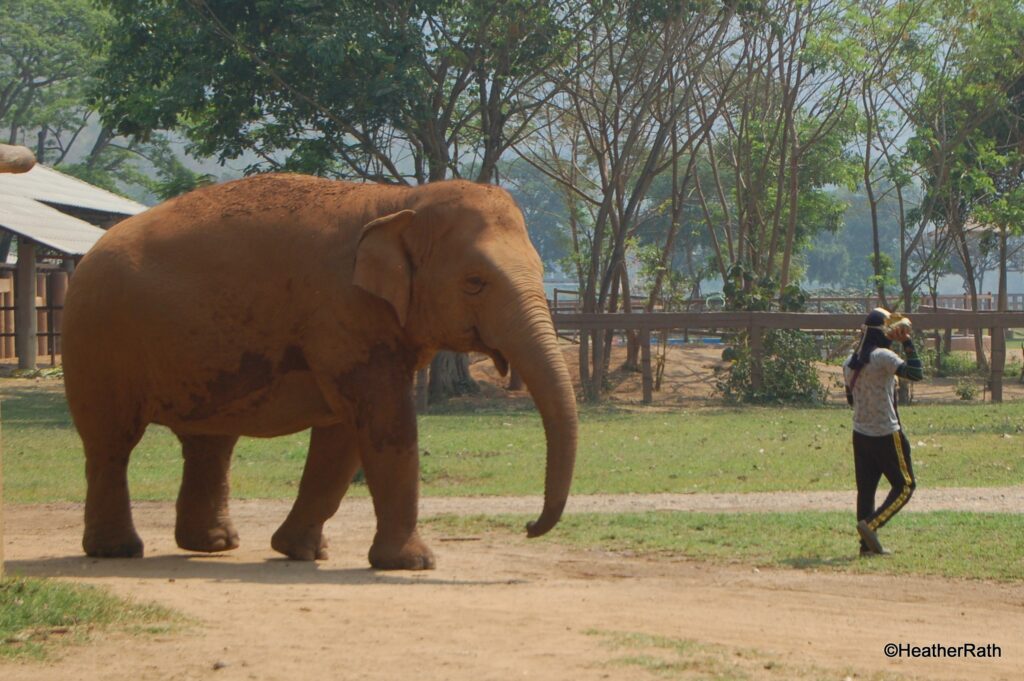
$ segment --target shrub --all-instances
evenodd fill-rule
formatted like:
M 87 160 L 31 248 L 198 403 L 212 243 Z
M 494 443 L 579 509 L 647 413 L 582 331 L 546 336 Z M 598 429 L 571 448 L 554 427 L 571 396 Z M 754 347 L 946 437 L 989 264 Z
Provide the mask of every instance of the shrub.
M 954 391 L 961 400 L 968 401 L 975 399 L 977 395 L 977 387 L 974 382 L 969 379 L 959 379 L 954 386 Z
M 979 370 L 973 353 L 961 352 L 942 353 L 939 360 L 937 375 L 944 377 L 971 376 L 977 375 Z
M 814 364 L 820 355 L 810 334 L 794 330 L 768 330 L 763 333 L 762 382 L 760 389 L 755 389 L 752 383 L 752 358 L 747 338 L 740 337 L 734 351 L 734 361 L 729 371 L 717 381 L 716 387 L 726 401 L 756 403 L 774 402 L 795 403 L 822 403 L 827 395 L 827 389 L 821 384 Z

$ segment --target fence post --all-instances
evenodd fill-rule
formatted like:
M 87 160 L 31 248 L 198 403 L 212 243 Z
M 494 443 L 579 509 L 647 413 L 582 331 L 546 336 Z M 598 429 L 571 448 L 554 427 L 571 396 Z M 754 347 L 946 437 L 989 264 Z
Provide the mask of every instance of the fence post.
M 1003 375 L 1005 367 L 1006 351 L 1006 346 L 1004 330 L 1001 328 L 990 328 L 991 340 L 991 355 L 990 378 L 991 399 L 993 403 L 1002 403 L 1002 391 Z
M 752 388 L 756 391 L 760 391 L 763 386 L 763 346 L 762 331 L 761 327 L 752 323 L 748 328 L 750 340 L 751 362 L 751 382 Z
M 639 331 L 639 338 L 641 354 L 642 383 L 643 397 L 643 404 L 651 404 L 653 400 L 653 381 L 651 355 L 651 334 L 649 329 L 644 328 Z

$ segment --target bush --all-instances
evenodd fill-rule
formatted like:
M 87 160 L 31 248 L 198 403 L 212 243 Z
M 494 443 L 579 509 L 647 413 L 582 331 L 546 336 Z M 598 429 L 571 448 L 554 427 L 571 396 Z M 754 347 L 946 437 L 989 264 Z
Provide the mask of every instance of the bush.
M 827 395 L 827 390 L 820 382 L 815 365 L 820 355 L 810 334 L 794 330 L 768 330 L 763 333 L 764 349 L 762 360 L 762 386 L 756 390 L 752 384 L 752 357 L 747 339 L 741 336 L 734 350 L 734 361 L 728 373 L 717 381 L 716 388 L 727 402 L 767 403 L 822 403 Z
M 977 375 L 979 371 L 976 360 L 973 353 L 963 352 L 942 353 L 939 359 L 939 367 L 937 371 L 937 375 L 943 377 L 951 377 L 972 376 Z
M 977 387 L 974 382 L 968 379 L 959 379 L 954 386 L 954 391 L 961 400 L 967 401 L 974 400 L 977 395 Z

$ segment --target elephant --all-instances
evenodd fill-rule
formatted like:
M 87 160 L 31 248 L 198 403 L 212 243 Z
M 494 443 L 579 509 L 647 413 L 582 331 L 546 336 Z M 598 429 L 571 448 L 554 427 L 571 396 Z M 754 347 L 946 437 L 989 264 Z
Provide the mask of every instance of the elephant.
M 35 157 L 31 150 L 23 146 L 3 144 L 0 144 L 0 173 L 23 173 L 27 172 L 33 168 L 36 162 Z
M 83 549 L 94 557 L 142 557 L 144 546 L 133 525 L 127 478 L 128 457 L 150 423 L 166 426 L 180 439 L 184 462 L 176 509 L 175 540 L 181 549 L 212 553 L 236 548 L 240 542 L 228 510 L 230 459 L 238 437 L 273 437 L 311 429 L 310 444 L 296 500 L 270 543 L 274 550 L 296 560 L 326 559 L 325 521 L 335 513 L 355 473 L 361 465 L 376 515 L 376 532 L 367 557 L 376 569 L 432 569 L 436 559 L 417 531 L 419 463 L 413 376 L 440 350 L 486 353 L 503 375 L 512 363 L 523 377 L 541 415 L 547 443 L 544 502 L 539 518 L 527 525 L 527 536 L 542 536 L 559 522 L 570 491 L 577 445 L 576 396 L 558 343 L 542 283 L 542 262 L 529 239 L 522 213 L 510 195 L 498 187 L 455 179 L 416 186 L 348 182 L 276 172 L 203 188 L 170 200 L 113 226 L 87 253 L 73 275 L 64 309 L 63 362 L 67 404 L 84 448 L 87 487 Z

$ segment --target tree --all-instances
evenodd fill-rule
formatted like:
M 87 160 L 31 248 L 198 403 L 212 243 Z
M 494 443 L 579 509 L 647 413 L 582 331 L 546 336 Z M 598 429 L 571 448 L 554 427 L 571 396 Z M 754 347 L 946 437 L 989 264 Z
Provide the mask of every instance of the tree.
M 973 4 L 966 14 L 958 1 L 937 2 L 937 10 L 916 34 L 924 47 L 914 79 L 894 85 L 902 111 L 912 120 L 916 132 L 909 144 L 908 154 L 924 168 L 924 207 L 932 207 L 935 224 L 949 232 L 951 242 L 963 268 L 965 284 L 974 310 L 978 309 L 977 263 L 971 253 L 977 217 L 1000 221 L 999 215 L 1013 220 L 1013 190 L 1008 182 L 1000 190 L 994 177 L 1013 165 L 1014 147 L 1006 133 L 993 139 L 989 134 L 1004 127 L 1005 122 L 1014 120 L 1021 105 L 1021 79 L 1024 74 L 1024 53 L 1022 49 L 1024 15 L 1018 3 L 1007 0 L 992 0 Z M 975 331 L 975 348 L 979 367 L 987 366 L 980 330 Z M 904 94 L 913 89 L 913 98 Z M 1010 208 L 1005 213 L 999 206 Z
M 545 75 L 555 71 L 572 41 L 574 23 L 587 18 L 586 2 L 570 0 L 511 0 L 507 2 L 428 0 L 397 0 L 372 4 L 355 0 L 262 2 L 255 0 L 105 0 L 117 23 L 96 92 L 106 121 L 120 133 L 143 139 L 158 130 L 182 126 L 197 153 L 231 160 L 249 151 L 259 159 L 247 171 L 288 170 L 327 176 L 409 184 L 460 176 L 465 172 L 478 181 L 496 181 L 501 155 L 524 135 L 550 88 Z M 465 357 L 456 360 L 441 354 L 434 364 L 432 395 L 439 396 L 474 389 Z
M 110 16 L 87 0 L 11 0 L 5 4 L 4 22 L 0 26 L 0 124 L 6 131 L 8 140 L 33 146 L 39 161 L 109 190 L 133 190 L 138 195 L 152 192 L 165 199 L 161 186 L 175 176 L 179 183 L 198 180 L 179 161 L 164 137 L 157 136 L 146 142 L 118 137 L 110 128 L 98 125 L 96 112 L 89 100 L 89 92 L 95 85 L 94 74 L 102 60 L 105 43 L 104 34 L 111 22 Z M 158 179 L 151 178 L 154 169 Z
M 841 2 L 793 2 L 783 0 L 762 5 L 742 22 L 742 74 L 718 125 L 712 126 L 706 148 L 708 172 L 698 173 L 696 180 L 707 229 L 714 243 L 722 244 L 716 265 L 734 304 L 741 298 L 749 302 L 754 289 L 779 290 L 800 279 L 795 267 L 805 243 L 817 232 L 838 226 L 843 207 L 827 188 L 831 185 L 848 186 L 851 178 L 846 148 L 855 120 L 849 101 L 854 78 L 849 64 L 855 60 L 843 22 L 848 6 Z
M 519 155 L 560 186 L 566 202 L 584 312 L 631 310 L 630 274 L 626 264 L 629 245 L 649 213 L 658 211 L 650 202 L 651 185 L 704 136 L 703 123 L 695 120 L 694 104 L 697 91 L 711 89 L 706 82 L 711 66 L 728 46 L 736 6 L 728 3 L 707 2 L 672 4 L 633 2 L 608 4 L 573 48 L 569 77 L 555 90 L 538 118 L 533 134 L 515 147 Z M 599 400 L 608 362 L 611 334 L 582 334 L 580 352 L 581 378 L 587 400 Z M 727 87 L 719 87 L 718 102 Z

